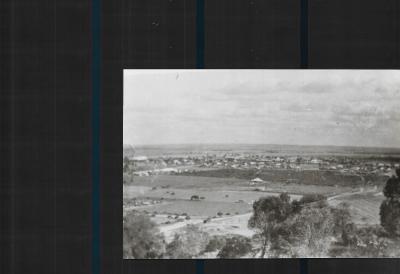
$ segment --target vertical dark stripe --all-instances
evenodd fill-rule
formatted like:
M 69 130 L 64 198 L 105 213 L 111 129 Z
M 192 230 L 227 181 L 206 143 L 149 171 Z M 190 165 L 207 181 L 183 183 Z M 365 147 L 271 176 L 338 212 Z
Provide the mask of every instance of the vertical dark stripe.
M 308 6 L 308 0 L 300 0 L 300 32 L 300 68 L 304 69 L 308 68 L 308 64 L 309 42 L 309 32 L 308 34 L 309 27 Z
M 204 260 L 202 259 L 197 259 L 196 262 L 196 274 L 204 274 Z
M 205 45 L 204 18 L 204 0 L 196 0 L 196 68 L 199 69 L 203 69 L 204 67 L 204 49 Z
M 304 258 L 300 259 L 300 274 L 308 274 L 308 260 L 309 259 Z
M 100 23 L 101 17 L 100 19 L 101 5 L 100 0 L 93 0 L 92 3 L 92 193 L 92 270 L 92 274 L 100 274 L 100 90 L 101 86 L 100 79 L 100 62 L 101 54 L 100 50 L 101 44 L 100 38 L 101 36 Z
M 205 41 L 204 34 L 205 36 L 204 29 L 204 0 L 196 0 L 196 68 L 199 69 L 203 69 L 204 67 L 204 53 Z M 196 274 L 204 274 L 204 260 L 200 259 L 196 260 Z

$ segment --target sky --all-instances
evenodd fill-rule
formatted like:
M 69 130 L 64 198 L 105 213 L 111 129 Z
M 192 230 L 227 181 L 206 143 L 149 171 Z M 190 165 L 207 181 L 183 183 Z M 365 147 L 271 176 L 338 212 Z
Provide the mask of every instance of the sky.
M 400 147 L 400 71 L 388 70 L 124 70 L 123 143 L 134 145 L 171 144 L 269 144 L 322 145 L 384 147 Z

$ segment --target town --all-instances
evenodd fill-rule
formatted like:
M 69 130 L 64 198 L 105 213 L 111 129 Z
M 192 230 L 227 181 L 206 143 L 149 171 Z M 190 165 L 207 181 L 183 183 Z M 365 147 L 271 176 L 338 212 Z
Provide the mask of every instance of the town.
M 400 164 L 394 160 L 386 159 L 366 159 L 360 158 L 331 156 L 327 157 L 297 156 L 285 156 L 251 155 L 227 154 L 219 156 L 215 155 L 175 157 L 159 157 L 149 158 L 145 156 L 124 157 L 124 171 L 131 170 L 133 175 L 140 176 L 148 176 L 156 174 L 171 174 L 188 173 L 203 169 L 216 169 L 220 168 L 243 169 L 255 169 L 259 170 L 268 169 L 311 170 L 333 170 L 349 174 L 390 174 L 395 169 L 400 167 Z

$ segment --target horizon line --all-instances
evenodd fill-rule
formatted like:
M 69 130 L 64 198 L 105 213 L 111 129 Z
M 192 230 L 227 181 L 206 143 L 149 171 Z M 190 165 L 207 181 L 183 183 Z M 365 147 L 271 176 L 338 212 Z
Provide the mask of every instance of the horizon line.
M 164 146 L 185 145 L 189 145 L 187 146 L 194 145 L 248 145 L 259 145 L 280 146 L 286 146 L 319 147 L 338 147 L 359 148 L 366 148 L 387 149 L 399 149 L 400 151 L 400 147 L 384 146 L 354 145 L 334 145 L 330 144 L 328 145 L 321 145 L 299 144 L 283 144 L 261 143 L 165 143 L 143 144 L 139 144 L 135 145 L 131 144 L 123 143 L 123 146 L 144 147 L 142 146 Z

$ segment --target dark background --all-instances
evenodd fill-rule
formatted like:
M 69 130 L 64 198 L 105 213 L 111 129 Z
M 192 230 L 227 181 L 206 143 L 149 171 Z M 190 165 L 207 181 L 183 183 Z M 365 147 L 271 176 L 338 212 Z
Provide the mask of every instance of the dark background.
M 16 0 L 1 2 L 0 24 L 1 38 L 0 72 L 1 86 L 0 126 L 1 130 L 0 195 L 0 273 L 92 273 L 92 137 L 92 1 L 62 0 Z M 204 68 L 289 69 L 305 68 L 400 69 L 400 10 L 398 0 L 308 0 L 308 13 L 306 29 L 301 32 L 302 14 L 299 1 L 285 0 L 204 0 Z M 191 260 L 122 260 L 122 69 L 181 68 L 195 69 L 198 65 L 196 31 L 196 0 L 102 0 L 101 19 L 101 35 L 100 170 L 101 203 L 100 234 L 101 273 L 196 273 L 196 262 Z M 396 259 L 369 260 L 365 259 L 317 259 L 308 261 L 308 268 L 301 270 L 299 260 L 213 260 L 204 262 L 204 274 L 262 273 L 303 274 L 339 273 L 392 274 L 400 272 L 400 261 Z M 304 64 L 304 44 L 308 54 Z

